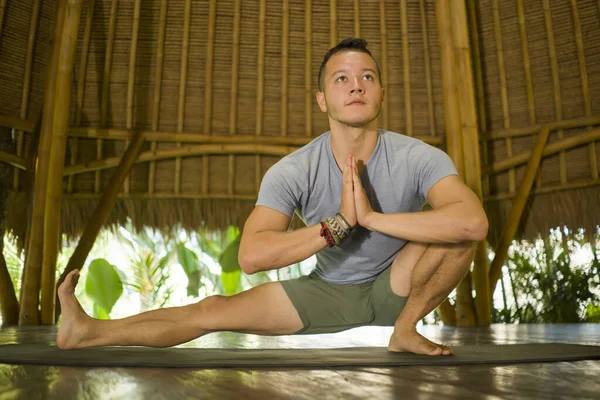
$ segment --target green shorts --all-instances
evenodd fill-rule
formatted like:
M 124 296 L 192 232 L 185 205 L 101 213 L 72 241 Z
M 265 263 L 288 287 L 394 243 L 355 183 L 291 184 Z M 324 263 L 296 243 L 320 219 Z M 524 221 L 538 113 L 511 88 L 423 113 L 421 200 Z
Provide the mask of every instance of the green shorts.
M 321 279 L 314 271 L 310 274 L 299 278 L 280 282 L 297 311 L 304 326 L 295 334 L 314 334 L 338 332 L 356 327 L 368 325 L 373 326 L 393 326 L 406 302 L 407 297 L 398 296 L 392 292 L 390 281 L 391 265 L 379 275 L 374 281 L 357 285 L 328 283 Z

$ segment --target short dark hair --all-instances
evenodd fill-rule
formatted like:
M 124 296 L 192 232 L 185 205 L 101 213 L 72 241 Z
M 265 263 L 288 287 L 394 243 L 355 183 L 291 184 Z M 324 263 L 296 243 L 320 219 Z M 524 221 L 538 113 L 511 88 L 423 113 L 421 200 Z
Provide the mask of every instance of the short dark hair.
M 382 80 L 379 65 L 367 48 L 367 41 L 362 38 L 347 38 L 344 39 L 334 47 L 329 50 L 325 55 L 318 74 L 318 85 L 319 91 L 323 91 L 324 83 L 324 75 L 327 63 L 332 56 L 347 51 L 355 51 L 365 53 L 371 57 L 375 63 L 377 68 L 377 73 L 379 80 L 381 86 L 382 84 Z

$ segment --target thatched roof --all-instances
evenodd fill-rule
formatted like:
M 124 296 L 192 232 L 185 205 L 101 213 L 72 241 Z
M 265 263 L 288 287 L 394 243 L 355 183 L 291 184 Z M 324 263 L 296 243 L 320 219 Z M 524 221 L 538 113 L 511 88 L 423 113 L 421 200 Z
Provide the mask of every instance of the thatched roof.
M 146 130 L 155 140 L 146 144 L 146 153 L 155 150 L 166 158 L 136 164 L 108 221 L 119 224 L 128 216 L 137 224 L 164 228 L 178 222 L 189 228 L 226 226 L 231 223 L 242 224 L 254 204 L 257 188 L 264 173 L 279 158 L 327 130 L 327 120 L 314 101 L 317 73 L 324 53 L 342 37 L 364 36 L 382 69 L 388 96 L 380 122 L 383 128 L 421 138 L 445 149 L 442 80 L 435 0 L 378 1 L 245 1 L 223 0 L 207 2 L 145 0 L 137 11 L 140 1 L 84 1 L 79 30 L 70 110 L 71 138 L 67 151 L 62 214 L 62 229 L 73 236 L 81 231 L 111 173 L 111 163 L 93 162 L 123 155 L 130 130 Z M 474 70 L 481 73 L 476 86 L 484 177 L 484 198 L 491 221 L 490 239 L 497 240 L 526 165 L 522 161 L 507 169 L 485 167 L 532 150 L 533 139 L 543 124 L 600 114 L 600 16 L 596 0 L 581 0 L 574 11 L 568 2 L 516 2 L 524 8 L 503 1 L 467 1 L 478 21 L 472 35 Z M 8 1 L 0 34 L 0 77 L 0 115 L 36 122 L 40 116 L 44 75 L 53 28 L 54 1 Z M 590 140 L 544 159 L 522 232 L 528 236 L 560 224 L 591 229 L 599 222 L 598 168 L 599 144 Z M 21 237 L 26 231 L 27 182 L 22 172 L 16 186 L 9 177 L 11 192 L 7 201 L 8 227 Z M 586 127 L 552 132 L 550 143 L 586 132 Z M 32 135 L 25 132 L 23 145 L 5 151 L 25 158 Z M 27 47 L 32 15 L 39 20 L 32 53 Z M 239 147 L 200 147 L 216 141 L 229 142 Z M 179 147 L 194 147 L 193 155 L 177 153 Z M 21 103 L 23 93 L 29 93 L 25 114 Z M 599 117 L 582 125 L 588 127 L 600 124 Z M 168 148 L 182 157 L 167 157 Z M 30 70 L 24 69 L 29 55 L 32 61 Z M 37 17 L 35 4 L 41 4 Z M 186 20 L 186 5 L 191 11 Z

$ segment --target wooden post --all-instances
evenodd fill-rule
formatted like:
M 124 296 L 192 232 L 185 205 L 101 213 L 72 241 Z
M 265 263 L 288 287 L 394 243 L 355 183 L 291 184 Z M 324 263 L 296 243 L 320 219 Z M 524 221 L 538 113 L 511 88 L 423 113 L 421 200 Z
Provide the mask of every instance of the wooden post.
M 265 53 L 266 19 L 266 0 L 260 0 L 259 27 L 259 39 L 258 58 L 257 62 L 258 68 L 257 74 L 258 78 L 257 86 L 256 117 L 256 129 L 255 134 L 258 136 L 262 135 L 263 131 L 264 107 L 264 75 Z M 257 154 L 255 157 L 255 190 L 258 194 L 260 186 L 262 172 L 261 165 L 261 156 Z M 232 170 L 230 169 L 230 174 L 232 174 Z
M 460 113 L 456 88 L 454 65 L 454 51 L 451 38 L 451 29 L 449 13 L 446 1 L 442 0 L 437 0 L 436 5 L 436 14 L 440 44 L 442 71 L 442 78 L 445 126 L 446 130 L 447 150 L 455 165 L 460 175 L 463 176 L 463 171 L 464 167 L 462 150 L 461 129 Z M 446 325 L 454 325 L 457 323 L 456 318 L 456 314 L 463 315 L 469 315 L 468 311 L 455 311 L 447 299 L 439 309 L 442 320 Z M 457 305 L 466 303 L 457 299 Z
M 330 43 L 329 41 L 330 47 L 334 47 L 337 43 L 337 1 L 335 0 L 330 0 Z
M 288 92 L 289 70 L 288 66 L 289 62 L 289 0 L 283 0 L 282 45 L 282 64 L 281 101 L 281 124 L 280 128 L 282 136 L 287 136 L 288 132 Z
M 7 6 L 6 7 L 7 3 L 8 0 L 0 0 L 0 36 L 1 36 L 3 25 L 4 27 L 4 16 Z
M 178 117 L 177 130 L 179 133 L 183 132 L 184 127 L 185 101 L 188 69 L 189 43 L 191 20 L 191 0 L 185 0 L 183 34 L 180 79 L 178 102 Z M 182 159 L 178 157 L 175 164 L 175 186 L 174 190 L 176 195 L 181 192 L 181 175 Z M 177 142 L 176 146 L 179 148 L 182 144 L 181 142 Z
M 39 324 L 39 297 L 41 281 L 44 235 L 44 227 L 46 195 L 48 180 L 48 166 L 50 158 L 50 150 L 52 142 L 52 128 L 58 64 L 66 5 L 66 1 L 58 1 L 56 11 L 56 21 L 55 32 L 45 79 L 43 115 L 37 154 L 36 168 L 33 172 L 35 176 L 32 217 L 26 253 L 23 281 L 23 286 L 21 292 L 21 305 L 19 315 L 19 325 L 32 325 Z
M 428 100 L 429 128 L 431 137 L 436 135 L 435 127 L 435 119 L 433 95 L 431 69 L 430 51 L 426 16 L 424 0 L 420 0 L 421 31 L 421 34 L 423 38 L 424 51 L 425 69 L 426 80 Z
M 234 8 L 234 27 L 232 49 L 233 53 L 232 60 L 231 90 L 230 95 L 230 106 L 229 135 L 235 135 L 237 127 L 237 115 L 238 93 L 239 69 L 240 47 L 240 31 L 241 9 L 241 0 L 236 0 Z M 231 153 L 228 157 L 228 193 L 230 196 L 234 196 L 235 176 L 235 156 Z
M 497 282 L 501 275 L 501 269 L 506 259 L 508 249 L 518 228 L 527 199 L 529 196 L 536 173 L 539 167 L 540 163 L 549 135 L 550 129 L 545 126 L 538 137 L 527 166 L 524 177 L 519 187 L 518 193 L 514 200 L 500 242 L 497 247 L 494 259 L 492 261 L 489 273 L 490 296 L 494 292 Z
M 69 114 L 74 57 L 81 10 L 81 0 L 65 0 L 67 4 L 60 43 L 60 51 L 58 64 L 55 94 L 53 101 L 52 114 L 52 141 L 48 171 L 48 185 L 46 195 L 44 227 L 44 236 L 42 270 L 41 303 L 41 324 L 54 324 L 54 318 L 55 287 L 56 281 L 55 275 L 60 237 L 60 206 L 62 191 L 63 172 L 69 119 Z
M 354 9 L 353 7 L 354 15 L 354 36 L 356 37 L 360 37 L 360 8 L 359 4 L 360 4 L 359 0 L 354 0 Z
M 477 115 L 472 68 L 472 60 L 470 51 L 466 7 L 464 0 L 450 2 L 450 13 L 452 21 L 452 38 L 454 43 L 457 78 L 457 87 L 458 91 L 462 124 L 463 150 L 465 165 L 465 178 L 467 184 L 481 200 L 483 198 L 482 187 L 478 129 L 477 125 Z M 489 285 L 488 276 L 487 249 L 485 240 L 478 243 L 475 253 L 475 263 L 473 271 L 474 284 L 476 292 L 475 305 L 478 325 L 488 325 L 491 321 L 491 297 L 488 293 Z
M 65 269 L 58 280 L 58 285 L 60 285 L 71 271 L 82 268 L 93 246 L 97 236 L 105 222 L 111 210 L 118 195 L 120 189 L 126 177 L 130 172 L 142 148 L 144 141 L 144 135 L 140 132 L 135 132 L 133 137 L 120 162 L 117 170 L 111 178 L 96 208 L 90 218 L 74 252 L 71 257 Z M 56 305 L 56 318 L 60 313 L 60 305 L 57 300 Z

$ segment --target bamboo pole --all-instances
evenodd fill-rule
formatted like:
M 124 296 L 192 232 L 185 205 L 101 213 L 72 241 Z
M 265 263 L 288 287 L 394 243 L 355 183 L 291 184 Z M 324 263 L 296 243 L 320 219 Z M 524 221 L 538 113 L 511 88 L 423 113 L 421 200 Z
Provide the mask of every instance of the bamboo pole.
M 0 37 L 2 33 L 2 29 L 4 25 L 4 16 L 7 6 L 7 1 L 9 0 L 0 0 Z
M 312 0 L 305 0 L 305 79 L 305 132 L 306 136 L 312 136 L 312 84 L 311 86 L 312 78 Z
M 576 41 L 580 71 L 581 83 L 586 116 L 592 115 L 591 98 L 590 100 L 588 77 L 586 65 L 586 61 L 579 16 L 578 3 L 574 0 L 570 0 L 570 3 L 572 12 L 573 24 L 575 31 Z M 592 180 L 598 180 L 598 167 L 595 143 L 589 143 L 588 150 Z M 589 126 L 587 130 L 591 129 Z
M 600 139 L 600 129 L 594 129 L 575 136 L 573 136 L 552 142 L 546 146 L 543 152 L 543 156 L 549 156 L 581 145 L 590 143 Z M 484 169 L 483 174 L 497 174 L 518 165 L 524 164 L 529 160 L 532 155 L 532 151 L 526 151 L 528 152 L 521 153 L 508 159 L 496 162 L 488 166 Z M 546 128 L 552 130 L 552 129 L 548 124 L 542 131 Z
M 302 136 L 276 136 L 236 135 L 234 132 L 229 135 L 209 135 L 187 132 L 181 132 L 183 133 L 162 131 L 158 132 L 152 131 L 143 131 L 146 141 L 165 142 L 207 143 L 251 143 L 270 144 L 293 145 L 304 145 L 310 142 L 313 138 Z M 97 138 L 101 137 L 105 139 L 118 140 L 127 140 L 132 131 L 125 129 L 105 129 L 82 127 L 72 127 L 68 135 L 72 137 L 89 138 Z M 418 135 L 413 137 L 431 145 L 438 146 L 443 145 L 443 138 L 426 135 Z
M 337 2 L 336 0 L 330 0 L 330 47 L 334 47 L 337 43 Z
M 581 117 L 566 120 L 562 120 L 542 125 L 535 125 L 523 128 L 514 128 L 493 133 L 488 136 L 487 140 L 498 140 L 503 139 L 506 137 L 520 137 L 524 136 L 535 135 L 541 131 L 544 127 L 548 127 L 552 130 L 580 127 L 600 124 L 600 115 L 595 116 Z
M 100 126 L 103 128 L 107 126 L 109 106 L 109 97 L 111 70 L 116 26 L 116 22 L 118 6 L 118 0 L 112 0 L 111 5 L 111 10 L 109 20 L 109 28 L 105 53 L 105 60 L 103 72 L 101 100 L 100 121 Z M 101 171 L 96 171 L 94 189 L 95 193 L 100 193 L 102 181 Z M 102 159 L 103 155 L 103 149 L 104 143 L 102 139 L 97 140 L 97 149 L 96 153 L 97 159 Z
M 380 22 L 381 54 L 381 62 L 383 87 L 387 95 L 389 78 L 388 71 L 388 63 L 389 65 L 387 47 L 387 32 L 385 16 L 386 16 L 385 7 L 385 0 L 379 0 Z M 389 122 L 389 102 L 388 100 L 389 96 L 384 96 L 382 114 L 383 128 L 387 130 L 390 127 Z
M 465 178 L 467 184 L 479 198 L 483 200 L 477 118 L 475 98 L 473 86 L 472 59 L 469 44 L 469 37 L 467 24 L 466 7 L 464 1 L 451 2 L 450 12 L 452 23 L 452 36 L 455 49 L 456 72 L 458 73 L 457 86 L 460 105 L 460 113 L 462 122 L 463 144 L 463 150 L 465 166 Z M 487 257 L 487 248 L 485 240 L 478 242 L 474 257 L 475 261 L 473 272 L 474 286 L 477 294 L 475 301 L 477 320 L 477 325 L 489 325 L 491 321 L 491 303 L 488 291 L 489 287 Z
M 35 132 L 35 123 L 21 118 L 17 118 L 4 115 L 0 115 L 0 126 L 2 126 L 31 133 Z
M 409 42 L 408 31 L 407 5 L 405 0 L 400 0 L 400 10 L 402 39 L 403 69 L 404 92 L 406 127 L 407 136 L 414 136 L 413 124 L 411 92 L 410 69 Z
M 3 253 L 3 240 L 0 240 L 0 311 L 2 315 L 3 326 L 14 325 L 18 325 L 19 315 L 19 304 L 16 296 L 16 292 L 10 276 L 6 262 Z
M 294 146 L 260 145 L 261 144 L 202 144 L 204 145 L 184 146 L 179 148 L 159 149 L 152 151 L 152 150 L 141 153 L 136 163 L 147 162 L 170 159 L 178 157 L 188 157 L 202 155 L 221 155 L 232 154 L 249 155 L 256 154 L 278 156 L 284 156 L 298 149 L 298 147 Z M 117 166 L 119 162 L 119 157 L 111 157 L 101 160 L 96 160 L 72 166 L 65 167 L 64 172 L 64 176 L 111 168 Z
M 283 0 L 282 45 L 282 71 L 281 94 L 281 124 L 280 128 L 282 136 L 288 136 L 288 93 L 289 71 L 288 65 L 289 61 L 289 0 Z
M 80 62 L 77 83 L 77 92 L 75 118 L 76 125 L 81 125 L 85 90 L 85 85 L 90 44 L 93 18 L 95 7 L 95 0 L 90 0 L 87 7 L 85 27 L 80 58 Z M 70 138 L 69 141 L 71 149 L 70 156 L 70 164 L 72 165 L 76 164 L 78 156 L 79 138 Z M 74 176 L 68 176 L 67 193 L 72 193 L 74 189 Z
M 354 14 L 354 33 L 355 37 L 360 37 L 360 0 L 354 0 L 354 10 L 353 8 Z
M 447 152 L 453 160 L 456 167 L 460 175 L 464 175 L 464 166 L 462 148 L 460 112 L 458 108 L 459 104 L 457 94 L 454 67 L 454 50 L 452 46 L 450 21 L 448 7 L 444 0 L 436 0 L 436 15 L 440 45 L 442 70 L 442 78 L 445 130 L 446 130 Z M 442 320 L 445 325 L 453 325 L 457 324 L 456 315 L 468 315 L 468 313 L 455 311 L 447 298 L 439 308 L 440 315 Z M 456 305 L 466 305 L 461 300 Z
M 27 171 L 27 165 L 26 160 L 22 157 L 17 156 L 3 151 L 0 151 L 0 162 L 4 162 L 14 167 L 23 171 Z
M 230 113 L 229 130 L 229 134 L 234 136 L 237 128 L 237 113 L 238 93 L 239 71 L 240 45 L 240 31 L 241 9 L 241 0 L 236 0 L 235 5 L 234 17 L 233 50 L 231 86 Z M 228 171 L 229 175 L 228 180 L 228 194 L 233 196 L 234 192 L 235 164 L 235 156 L 231 153 L 228 158 Z
M 191 0 L 185 0 L 183 33 L 182 52 L 180 75 L 180 80 L 178 102 L 178 118 L 177 129 L 178 133 L 183 132 L 184 128 L 185 102 L 188 68 L 189 44 L 191 17 Z M 175 194 L 179 194 L 181 191 L 181 176 L 182 158 L 176 158 L 175 167 Z M 180 141 L 176 143 L 177 148 L 180 148 L 182 144 Z
M 166 30 L 168 0 L 161 0 L 159 33 L 158 37 L 156 61 L 154 93 L 153 100 L 152 123 L 152 129 L 157 131 L 159 122 L 162 79 L 164 56 L 165 34 Z M 149 168 L 148 191 L 151 195 L 154 191 L 155 178 L 156 170 L 156 164 L 151 161 Z M 156 142 L 151 142 L 151 150 L 155 151 L 157 146 Z
M 63 27 L 66 9 L 66 1 L 57 1 L 55 30 L 52 43 L 48 67 L 46 71 L 43 110 L 43 116 L 34 174 L 35 172 L 33 203 L 33 207 L 25 260 L 23 283 L 21 294 L 21 306 L 19 316 L 19 325 L 30 325 L 39 324 L 40 319 L 39 312 L 39 298 L 41 282 L 44 238 L 44 225 L 48 179 L 48 165 L 50 161 L 50 150 L 52 142 L 52 132 L 54 105 L 54 99 L 56 92 L 56 84 Z
M 557 120 L 562 120 L 563 116 L 562 103 L 560 95 L 561 91 L 560 82 L 560 78 L 558 68 L 558 62 L 556 52 L 556 47 L 554 38 L 552 18 L 549 0 L 543 0 L 543 4 L 546 27 L 546 31 L 548 39 L 548 45 L 551 62 L 552 78 L 554 95 L 555 111 Z M 561 152 L 559 155 L 560 177 L 561 183 L 563 184 L 567 182 L 566 168 L 566 160 L 565 153 Z M 564 137 L 563 130 L 558 130 L 558 138 L 561 139 Z
M 39 20 L 40 0 L 35 0 L 33 6 L 32 14 L 30 24 L 27 51 L 24 74 L 24 80 L 22 92 L 20 115 L 20 119 L 27 119 L 32 72 L 33 58 L 37 27 Z M 22 157 L 23 155 L 24 133 L 23 131 L 18 131 L 17 146 L 17 156 Z M 14 191 L 19 191 L 19 169 L 15 169 L 13 176 L 13 187 Z
M 54 324 L 55 281 L 55 276 L 60 236 L 60 203 L 62 192 L 62 181 L 69 117 L 70 92 L 73 70 L 74 55 L 77 42 L 77 34 L 80 20 L 81 6 L 81 0 L 67 0 L 62 36 L 60 43 L 60 51 L 56 83 L 56 90 L 53 102 L 52 139 L 48 172 L 48 183 L 46 195 L 42 271 L 41 302 L 41 324 Z
M 257 99 L 257 111 L 256 130 L 255 132 L 256 136 L 261 136 L 263 132 L 264 102 L 264 74 L 265 52 L 266 6 L 266 0 L 261 0 L 260 3 L 259 26 L 259 35 L 258 68 Z M 259 154 L 255 154 L 255 191 L 258 193 L 260 187 L 261 177 L 261 158 Z M 234 164 L 230 161 L 229 165 L 231 168 Z M 230 174 L 232 173 L 230 168 Z
M 501 240 L 496 249 L 495 256 L 491 264 L 489 274 L 489 282 L 490 288 L 489 293 L 493 294 L 498 280 L 501 275 L 501 269 L 506 259 L 508 249 L 513 239 L 519 225 L 525 205 L 530 193 L 536 172 L 539 167 L 543 152 L 545 146 L 549 137 L 550 129 L 544 128 L 538 137 L 526 169 L 525 174 L 511 208 L 507 222 L 504 228 Z
M 113 206 L 125 178 L 130 172 L 141 149 L 144 142 L 143 135 L 139 132 L 133 134 L 131 142 L 120 160 L 118 167 L 106 187 L 99 202 L 89 220 L 79 240 L 78 244 L 65 269 L 58 280 L 58 286 L 62 283 L 70 272 L 76 269 L 81 270 L 96 240 L 97 235 L 104 224 Z M 56 300 L 56 316 L 60 315 L 60 303 Z
M 204 134 L 210 134 L 212 127 L 212 84 L 213 66 L 214 46 L 216 15 L 216 0 L 210 0 L 209 9 L 209 24 L 207 44 L 207 49 L 205 69 L 205 99 L 204 122 Z M 206 156 L 202 156 L 202 193 L 208 193 L 209 187 L 209 158 Z
M 541 194 L 562 191 L 585 188 L 600 186 L 600 181 L 586 180 L 576 180 L 566 183 L 568 184 L 545 185 L 541 188 L 532 189 L 531 194 Z M 486 202 L 491 201 L 499 201 L 503 200 L 512 199 L 516 197 L 517 193 L 504 192 L 489 196 L 485 198 Z
M 434 107 L 431 71 L 431 64 L 428 34 L 424 0 L 420 0 L 421 33 L 423 39 L 426 82 L 428 101 L 428 109 L 429 121 L 430 135 L 435 136 L 436 132 Z
M 510 112 L 508 102 L 508 90 L 506 80 L 506 75 L 504 61 L 504 52 L 503 48 L 502 37 L 498 0 L 493 0 L 492 5 L 492 11 L 494 23 L 495 42 L 497 51 L 498 67 L 500 82 L 501 99 L 502 103 L 503 125 L 503 129 L 510 129 Z M 514 169 L 510 169 L 508 174 L 509 176 L 509 189 L 512 193 L 516 190 L 515 171 Z M 511 138 L 507 138 L 505 141 L 507 150 L 507 154 L 509 158 L 513 156 L 513 147 Z
M 481 134 L 480 139 L 483 138 L 482 153 L 482 157 L 484 164 L 488 164 L 489 152 L 487 140 L 487 121 L 485 105 L 485 98 L 483 78 L 482 55 L 481 56 L 477 16 L 477 8 L 474 0 L 467 0 L 468 22 L 469 30 L 472 43 L 473 64 L 475 77 L 475 87 L 476 91 L 478 119 L 479 123 L 479 129 Z M 484 195 L 490 193 L 490 183 L 488 175 L 483 177 L 482 188 Z
M 199 193 L 181 193 L 179 196 L 172 193 L 164 193 L 156 192 L 150 196 L 146 193 L 140 194 L 135 193 L 127 196 L 127 199 L 135 200 L 154 199 L 187 199 L 202 200 L 206 199 L 229 200 L 234 200 L 255 201 L 257 198 L 256 194 L 247 195 L 239 194 L 230 195 L 227 193 L 209 193 L 205 194 Z M 91 193 L 75 193 L 65 197 L 72 199 L 97 199 L 98 195 Z M 119 194 L 116 198 L 124 198 L 124 194 Z
M 528 105 L 529 121 L 530 125 L 536 125 L 536 111 L 531 71 L 531 67 L 528 44 L 525 16 L 523 5 L 523 0 L 517 0 L 517 7 L 520 35 L 520 39 L 522 46 L 522 51 L 523 55 L 526 86 Z M 541 187 L 542 183 L 539 169 L 536 178 L 536 186 Z M 533 143 L 535 143 L 538 134 L 532 136 Z
M 135 75 L 137 52 L 139 32 L 141 8 L 141 0 L 135 0 L 134 9 L 133 23 L 129 65 L 128 78 L 127 101 L 127 109 L 126 126 L 129 131 L 133 128 L 134 96 L 135 80 Z M 129 176 L 126 176 L 123 190 L 126 196 L 130 191 L 130 183 Z M 126 140 L 126 146 L 129 146 L 129 140 Z

